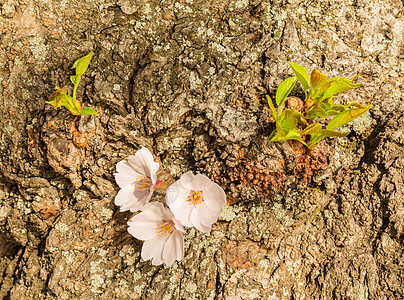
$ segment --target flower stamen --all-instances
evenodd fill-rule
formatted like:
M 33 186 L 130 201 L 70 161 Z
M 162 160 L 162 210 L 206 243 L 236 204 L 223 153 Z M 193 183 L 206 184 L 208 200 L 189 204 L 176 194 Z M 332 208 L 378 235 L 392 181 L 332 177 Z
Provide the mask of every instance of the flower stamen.
M 157 235 L 157 236 L 161 237 L 165 237 L 169 235 L 173 232 L 175 224 L 171 221 L 169 221 L 164 223 L 163 223 L 159 225 L 155 228 Z
M 187 198 L 186 202 L 189 202 L 189 205 L 193 205 L 195 207 L 199 204 L 200 204 L 204 201 L 203 197 L 203 193 L 202 191 L 198 191 L 192 190 L 191 189 L 190 194 Z
M 151 185 L 152 187 L 152 183 L 151 179 L 146 177 L 140 176 L 140 177 L 135 183 L 134 182 L 136 191 L 145 191 L 150 190 Z

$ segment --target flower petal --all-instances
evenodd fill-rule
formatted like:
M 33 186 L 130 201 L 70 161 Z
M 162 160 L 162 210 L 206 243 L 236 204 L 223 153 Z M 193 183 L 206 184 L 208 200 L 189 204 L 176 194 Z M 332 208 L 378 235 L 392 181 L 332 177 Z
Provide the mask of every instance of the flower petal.
M 169 221 L 174 221 L 174 216 L 170 209 L 166 208 L 163 203 L 157 202 L 151 202 L 147 204 L 142 208 L 142 211 L 151 211 L 161 222 L 159 223 L 163 223 Z
M 202 222 L 204 225 L 208 226 L 216 222 L 220 215 L 221 211 L 222 210 L 216 211 L 211 211 L 204 201 L 203 203 L 202 203 L 197 206 L 198 212 L 198 214 L 201 216 Z
M 149 210 L 140 213 L 132 218 L 128 223 L 128 231 L 131 235 L 140 240 L 150 240 L 157 236 L 156 227 L 162 223 L 161 216 L 155 214 L 153 211 Z
M 162 210 L 166 208 L 164 206 L 162 203 L 158 202 L 150 202 L 148 203 L 140 210 L 144 211 L 148 210 L 153 211 L 154 214 L 159 216 L 159 217 L 162 221 L 163 217 L 162 219 L 163 213 L 162 215 Z
M 182 187 L 188 190 L 192 190 L 193 188 L 193 184 L 192 184 L 194 176 L 192 172 L 193 171 L 189 171 L 181 175 L 180 179 L 177 181 L 175 182 L 177 183 Z
M 156 173 L 159 167 L 158 163 L 154 162 L 152 153 L 146 148 L 142 146 L 143 147 L 134 154 L 136 155 L 130 155 L 127 159 L 122 161 L 117 164 L 117 173 L 115 173 L 115 178 L 117 183 L 121 188 L 138 180 L 142 177 L 147 177 L 151 179 L 154 185 L 157 180 Z
M 185 226 L 189 227 L 194 226 L 198 229 L 205 232 L 209 232 L 211 228 L 211 224 L 217 220 L 222 208 L 226 202 L 226 196 L 222 188 L 213 182 L 207 177 L 201 174 L 193 175 L 192 172 L 188 172 L 180 176 L 182 177 L 168 188 L 166 196 L 166 201 L 175 218 Z M 194 205 L 186 201 L 191 194 L 192 191 L 202 191 L 204 202 Z
M 183 235 L 180 231 L 174 230 L 173 232 L 168 238 L 164 245 L 162 256 L 164 263 L 169 266 L 173 264 L 176 260 L 180 261 L 183 258 L 184 254 L 184 240 Z
M 194 190 L 200 190 L 209 189 L 212 184 L 214 184 L 207 176 L 200 174 L 196 174 L 198 175 L 195 175 L 193 183 L 194 187 Z
M 172 209 L 178 208 L 180 206 L 187 200 L 187 198 L 190 194 L 190 190 L 184 188 L 180 185 L 179 181 L 177 181 L 168 187 L 166 194 L 166 201 L 168 206 Z
M 179 221 L 184 226 L 188 227 L 192 227 L 193 225 L 190 220 L 190 216 L 193 209 L 193 205 L 189 205 L 189 203 L 185 202 L 185 201 L 181 203 L 181 206 L 172 208 L 171 206 L 170 208 L 171 210 L 174 215 L 175 219 Z
M 193 175 L 192 171 L 189 171 L 189 172 L 182 174 L 179 180 L 180 186 L 186 189 L 191 190 L 199 190 L 208 189 L 212 183 L 212 181 L 207 177 L 201 174 Z
M 168 237 L 160 237 L 158 236 L 150 240 L 145 241 L 142 247 L 141 254 L 142 259 L 146 261 L 147 260 L 152 259 L 152 264 L 155 265 L 159 265 L 163 263 L 162 255 L 163 251 L 164 245 Z
M 212 211 L 218 211 L 220 212 L 223 207 L 226 203 L 226 195 L 224 191 L 220 186 L 213 182 L 209 189 L 203 190 L 204 201 L 209 209 Z
M 205 233 L 207 233 L 211 231 L 211 224 L 215 222 L 210 222 L 212 219 L 209 214 L 211 213 L 207 208 L 205 205 L 199 205 L 197 210 L 195 207 L 191 212 L 189 219 L 193 226 L 199 230 Z M 208 216 L 210 220 L 206 219 Z M 217 214 L 216 221 L 218 216 Z
M 164 207 L 161 212 L 162 212 L 162 219 L 165 221 L 170 221 L 174 219 L 174 216 L 171 210 L 169 209 Z
M 176 260 L 180 261 L 181 260 L 183 259 L 184 255 L 184 237 L 182 233 L 178 231 L 176 231 L 172 233 L 179 236 L 177 237 L 173 237 L 176 241 L 176 250 L 175 248 L 176 256 Z
M 130 184 L 122 188 L 118 193 L 115 198 L 115 204 L 120 207 L 120 212 L 130 210 L 134 212 L 138 210 L 146 204 L 148 200 L 149 192 L 147 191 L 138 191 L 136 190 L 134 185 Z
M 153 192 L 153 190 L 150 190 L 150 192 L 144 191 L 140 191 L 136 190 L 136 186 L 135 185 L 135 190 L 134 192 L 135 196 L 138 195 L 140 196 L 142 200 L 139 201 L 139 205 L 131 207 L 130 210 L 131 212 L 135 212 L 142 209 L 144 205 L 148 204 L 152 196 Z
M 185 233 L 184 227 L 182 226 L 184 226 L 181 221 L 178 220 L 173 217 L 172 222 L 173 220 L 175 228 L 181 232 Z
M 115 179 L 119 187 L 122 188 L 140 179 L 144 175 L 137 172 L 131 167 L 127 160 L 123 160 L 118 163 L 116 167 L 117 171 L 118 172 L 113 175 L 115 175 Z
M 136 172 L 145 176 L 149 178 L 152 178 L 152 174 L 154 174 L 155 175 L 159 167 L 158 163 L 154 162 L 152 153 L 146 148 L 142 146 L 142 148 L 136 152 L 136 154 L 132 156 L 129 156 L 127 160 L 129 164 Z

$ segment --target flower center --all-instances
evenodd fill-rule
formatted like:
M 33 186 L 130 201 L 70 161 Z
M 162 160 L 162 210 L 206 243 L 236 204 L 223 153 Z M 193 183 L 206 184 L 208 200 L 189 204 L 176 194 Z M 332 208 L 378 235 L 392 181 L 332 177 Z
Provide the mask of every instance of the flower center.
M 135 187 L 136 191 L 145 191 L 150 190 L 152 183 L 151 179 L 146 177 L 141 176 L 135 183 Z
M 190 195 L 188 196 L 186 201 L 189 202 L 189 205 L 194 205 L 195 208 L 198 204 L 200 204 L 204 201 L 203 196 L 203 195 L 202 191 L 199 191 L 191 190 Z
M 163 223 L 159 225 L 155 228 L 157 235 L 157 236 L 161 237 L 165 237 L 169 235 L 173 232 L 175 224 L 171 221 L 169 221 L 164 223 Z

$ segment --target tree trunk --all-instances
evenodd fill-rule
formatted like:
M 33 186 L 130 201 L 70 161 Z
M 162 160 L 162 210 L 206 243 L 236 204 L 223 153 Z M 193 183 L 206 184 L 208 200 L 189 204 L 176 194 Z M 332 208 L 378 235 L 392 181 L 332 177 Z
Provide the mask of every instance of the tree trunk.
M 404 299 L 404 187 L 403 22 L 403 2 L 398 0 L 366 1 L 243 1 L 145 1 L 139 0 L 45 1 L 1 0 L 0 5 L 0 129 L 0 298 L 9 299 Z M 120 212 L 113 202 L 119 189 L 114 179 L 115 165 L 142 146 L 150 148 L 161 165 L 160 177 L 170 184 L 188 170 L 206 175 L 225 189 L 228 201 L 211 233 L 205 234 L 193 229 L 185 230 L 185 258 L 171 266 L 153 266 L 139 257 L 142 244 L 126 231 L 131 212 Z M 334 99 L 338 103 L 358 102 L 373 105 L 368 113 L 345 126 L 348 137 L 324 139 L 313 151 L 301 151 L 289 142 L 269 142 L 268 138 L 275 125 L 264 95 L 273 97 L 280 82 L 293 74 L 287 61 L 299 63 L 310 71 L 315 68 L 331 76 L 357 77 L 365 86 L 342 94 Z M 45 103 L 56 86 L 72 88 L 69 79 L 73 62 L 91 51 L 95 53 L 88 70 L 83 76 L 77 94 L 82 105 L 95 109 L 99 115 L 75 117 L 65 108 L 56 109 Z M 303 90 L 297 85 L 291 95 L 303 98 Z M 156 201 L 164 201 L 164 190 L 154 196 Z

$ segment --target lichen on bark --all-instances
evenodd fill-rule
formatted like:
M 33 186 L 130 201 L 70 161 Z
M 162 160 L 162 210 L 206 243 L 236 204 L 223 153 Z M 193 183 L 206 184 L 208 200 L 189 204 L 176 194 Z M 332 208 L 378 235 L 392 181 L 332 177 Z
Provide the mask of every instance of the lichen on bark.
M 403 9 L 401 1 L 249 1 L 111 1 L 6 1 L 0 3 L 0 128 L 0 245 L 0 298 L 15 299 L 380 299 L 403 298 L 403 223 L 404 121 L 402 99 L 403 72 Z M 224 187 L 231 205 L 225 209 L 210 234 L 202 234 L 192 229 L 186 232 L 185 258 L 171 267 L 154 267 L 140 258 L 141 243 L 127 233 L 128 213 L 120 213 L 112 202 L 118 189 L 113 176 L 117 162 L 134 153 L 142 145 L 151 149 L 164 168 L 160 175 L 170 183 L 189 170 L 202 173 Z M 347 138 L 329 139 L 312 155 L 295 153 L 287 143 L 272 144 L 267 139 L 274 126 L 264 95 L 273 96 L 280 81 L 292 75 L 287 60 L 292 60 L 310 69 L 315 67 L 330 75 L 351 77 L 359 73 L 363 87 L 337 97 L 336 101 L 344 104 L 356 99 L 373 106 L 369 114 L 345 127 L 352 132 Z M 55 86 L 65 86 L 72 62 L 90 51 L 95 54 L 77 92 L 84 105 L 96 108 L 98 116 L 84 116 L 77 120 L 65 110 L 56 111 L 44 104 Z M 89 137 L 85 148 L 74 144 L 73 123 L 79 133 Z M 296 96 L 302 96 L 303 90 L 296 89 Z M 155 196 L 163 202 L 164 193 Z

